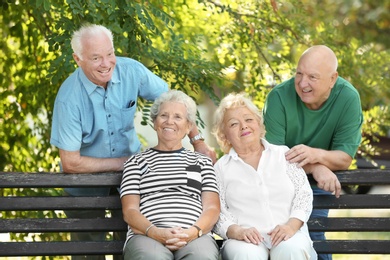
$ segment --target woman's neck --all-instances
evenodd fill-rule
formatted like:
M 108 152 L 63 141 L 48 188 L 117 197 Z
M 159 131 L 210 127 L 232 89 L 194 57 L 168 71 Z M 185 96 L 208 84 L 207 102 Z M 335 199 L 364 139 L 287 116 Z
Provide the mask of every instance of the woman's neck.
M 254 146 L 256 147 L 249 147 L 246 149 L 241 150 L 237 151 L 236 149 L 236 151 L 239 157 L 245 162 L 250 165 L 256 170 L 257 170 L 260 159 L 262 155 L 262 153 L 264 149 L 263 145 L 260 143 L 261 144 Z
M 162 151 L 172 151 L 179 150 L 183 147 L 181 141 L 180 143 L 176 142 L 169 143 L 165 142 L 158 142 L 158 143 L 154 148 L 154 149 Z

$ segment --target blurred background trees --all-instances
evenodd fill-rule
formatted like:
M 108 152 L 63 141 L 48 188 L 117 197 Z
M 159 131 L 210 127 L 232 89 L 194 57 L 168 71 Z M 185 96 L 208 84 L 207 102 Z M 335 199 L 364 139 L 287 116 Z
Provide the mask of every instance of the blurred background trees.
M 183 89 L 200 103 L 207 97 L 217 104 L 219 99 L 231 91 L 246 91 L 261 109 L 263 105 L 265 97 L 272 87 L 293 75 L 298 58 L 307 47 L 317 44 L 325 44 L 334 50 L 339 60 L 339 74 L 350 81 L 360 93 L 365 117 L 362 143 L 358 155 L 369 158 L 380 151 L 372 144 L 382 136 L 386 136 L 390 125 L 388 106 L 390 97 L 390 36 L 390 0 L 362 0 L 163 0 L 5 0 L 0 3 L 0 33 L 2 37 L 0 44 L 0 134 L 0 171 L 34 172 L 39 171 L 58 171 L 58 150 L 50 145 L 51 116 L 55 97 L 60 85 L 75 69 L 70 42 L 71 34 L 85 22 L 105 25 L 113 31 L 116 55 L 130 57 L 140 61 L 170 84 L 172 88 Z M 43 196 L 58 190 L 41 189 L 26 191 L 0 190 L 3 196 L 21 192 Z M 33 239 L 50 240 L 66 239 L 67 234 L 53 234 L 50 238 L 38 234 L 39 238 Z M 30 213 L 40 217 L 54 214 L 62 218 L 61 213 L 49 212 Z M 144 101 L 138 103 L 146 119 L 148 110 Z M 12 239 L 22 240 L 28 234 L 13 234 Z M 1 216 L 14 217 L 11 212 L 0 212 Z
M 27 0 L 11 1 L 2 1 L 0 31 L 2 38 L 0 49 L 0 133 L 0 169 L 4 171 L 58 171 L 58 151 L 49 145 L 51 122 L 51 115 L 55 96 L 62 82 L 76 68 L 71 55 L 70 40 L 72 32 L 86 22 L 102 24 L 110 28 L 115 36 L 114 41 L 117 55 L 130 57 L 139 60 L 170 83 L 171 87 L 184 90 L 200 102 L 207 95 L 217 105 L 219 98 L 231 91 L 247 91 L 261 109 L 266 95 L 273 86 L 292 76 L 299 56 L 307 47 L 316 44 L 325 44 L 334 50 L 339 60 L 339 74 L 353 83 L 361 95 L 365 116 L 364 137 L 359 153 L 367 157 L 374 155 L 377 151 L 371 144 L 379 136 L 386 136 L 389 125 L 389 114 L 387 106 L 390 96 L 389 48 L 390 44 L 390 1 L 362 0 L 293 0 L 289 1 L 275 0 L 260 1 L 254 0 L 177 0 L 161 1 L 157 0 L 143 1 L 106 0 L 92 1 L 70 0 Z M 145 102 L 139 102 L 140 110 Z

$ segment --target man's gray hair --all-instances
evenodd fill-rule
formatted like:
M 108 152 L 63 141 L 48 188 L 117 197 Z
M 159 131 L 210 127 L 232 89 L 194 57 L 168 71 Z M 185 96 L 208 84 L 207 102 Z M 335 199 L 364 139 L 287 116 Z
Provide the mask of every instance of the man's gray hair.
M 113 35 L 111 31 L 107 28 L 101 25 L 91 24 L 85 24 L 78 30 L 74 32 L 71 41 L 71 46 L 73 50 L 74 53 L 82 60 L 83 60 L 83 46 L 82 42 L 85 37 L 88 37 L 98 35 L 102 33 L 106 34 L 107 36 L 110 40 L 112 44 L 113 49 L 114 48 L 113 39 Z

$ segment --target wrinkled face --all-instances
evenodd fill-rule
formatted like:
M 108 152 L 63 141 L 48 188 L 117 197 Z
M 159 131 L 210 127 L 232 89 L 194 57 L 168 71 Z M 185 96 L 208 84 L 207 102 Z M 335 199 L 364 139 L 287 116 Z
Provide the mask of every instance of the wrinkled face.
M 158 114 L 154 122 L 154 128 L 156 131 L 158 136 L 159 144 L 173 144 L 177 143 L 177 149 L 181 149 L 182 145 L 181 141 L 190 131 L 192 125 L 187 119 L 187 110 L 184 104 L 176 102 L 165 102 L 160 105 L 160 109 Z
M 260 138 L 261 134 L 260 123 L 257 118 L 248 108 L 244 107 L 238 107 L 226 110 L 224 117 L 223 124 L 223 131 L 227 140 L 233 147 L 236 151 L 248 145 L 260 143 Z
M 75 60 L 79 67 L 81 67 L 83 71 L 89 80 L 95 84 L 101 86 L 105 88 L 108 82 L 111 78 L 116 64 L 116 59 L 112 43 L 108 37 L 103 33 L 101 35 L 88 38 L 82 40 L 83 47 L 82 60 L 76 54 L 72 54 Z
M 295 88 L 297 93 L 301 99 L 306 105 L 309 109 L 316 110 L 320 108 L 325 102 L 328 98 L 337 78 L 337 73 L 330 70 L 328 66 L 326 66 L 326 62 L 323 62 L 316 57 L 313 57 L 313 55 L 308 55 L 301 58 L 298 64 L 295 77 Z

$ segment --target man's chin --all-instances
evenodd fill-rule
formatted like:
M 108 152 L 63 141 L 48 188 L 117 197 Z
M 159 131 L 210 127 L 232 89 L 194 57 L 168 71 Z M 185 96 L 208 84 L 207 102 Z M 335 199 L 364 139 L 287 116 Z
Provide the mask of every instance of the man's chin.
M 112 76 L 112 74 L 102 77 L 99 77 L 98 82 L 100 82 L 100 84 L 98 85 L 103 86 L 104 86 L 111 80 Z

